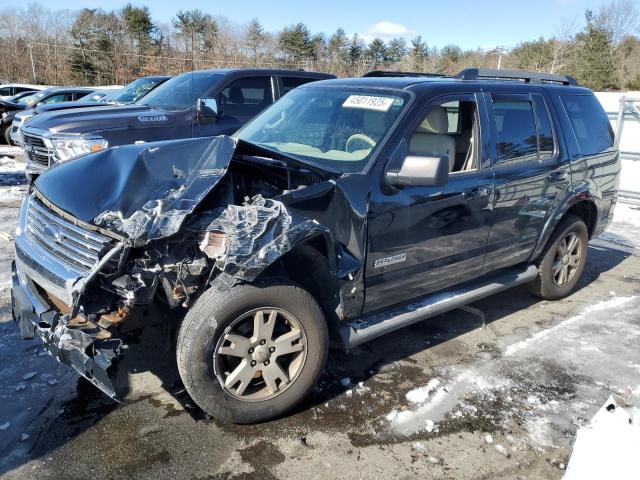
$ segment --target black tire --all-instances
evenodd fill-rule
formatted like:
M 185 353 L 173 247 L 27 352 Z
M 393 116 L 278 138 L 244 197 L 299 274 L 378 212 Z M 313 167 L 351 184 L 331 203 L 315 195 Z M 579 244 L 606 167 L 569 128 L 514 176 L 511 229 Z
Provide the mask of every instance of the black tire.
M 7 145 L 14 145 L 10 136 L 11 129 L 10 125 L 2 129 L 2 138 Z
M 198 406 L 213 417 L 222 421 L 244 424 L 262 422 L 279 416 L 289 410 L 308 395 L 322 373 L 327 356 L 329 339 L 327 325 L 320 306 L 310 294 L 296 285 L 284 280 L 269 280 L 256 284 L 240 284 L 222 292 L 211 288 L 202 294 L 185 318 L 179 332 L 177 344 L 177 361 L 179 373 L 187 391 Z M 306 336 L 306 356 L 297 376 L 283 391 L 273 398 L 257 401 L 245 401 L 232 395 L 222 387 L 214 370 L 213 354 L 220 339 L 229 325 L 245 313 L 268 307 L 280 309 L 289 313 L 299 322 Z
M 556 300 L 566 297 L 574 288 L 583 273 L 587 258 L 589 236 L 587 226 L 581 218 L 573 214 L 569 214 L 564 217 L 556 228 L 540 256 L 537 263 L 538 269 L 538 277 L 528 285 L 531 293 L 545 300 Z M 574 233 L 580 240 L 581 250 L 578 264 L 573 275 L 563 284 L 559 284 L 554 277 L 554 263 L 558 255 L 558 249 L 563 240 Z

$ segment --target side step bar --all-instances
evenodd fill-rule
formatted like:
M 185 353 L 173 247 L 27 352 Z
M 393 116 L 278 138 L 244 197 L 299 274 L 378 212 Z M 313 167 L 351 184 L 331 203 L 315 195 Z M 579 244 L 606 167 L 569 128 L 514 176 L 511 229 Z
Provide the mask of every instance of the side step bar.
M 368 314 L 344 324 L 338 328 L 339 345 L 345 348 L 351 348 L 393 331 L 459 307 L 532 280 L 536 278 L 538 271 L 536 265 L 522 265 L 494 273 L 484 277 L 473 283 L 467 283 L 449 290 L 433 294 L 411 303 L 395 308 L 390 311 Z

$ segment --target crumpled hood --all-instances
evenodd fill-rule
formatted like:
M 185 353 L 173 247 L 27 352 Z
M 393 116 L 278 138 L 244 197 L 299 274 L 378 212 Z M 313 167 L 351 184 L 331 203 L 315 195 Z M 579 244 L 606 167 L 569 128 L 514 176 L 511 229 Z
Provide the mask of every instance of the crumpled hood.
M 236 146 L 236 140 L 226 136 L 168 141 L 122 146 L 83 156 L 71 161 L 57 165 L 40 176 L 35 183 L 36 191 L 49 202 L 81 221 L 110 230 L 127 239 L 127 243 L 136 246 L 142 245 L 149 241 L 174 234 L 179 230 L 184 220 L 214 187 L 226 172 Z
M 55 133 L 61 133 L 80 134 L 104 130 L 121 129 L 129 127 L 137 127 L 149 124 L 146 120 L 150 117 L 155 119 L 165 117 L 164 112 L 154 110 L 144 105 L 130 105 L 124 106 L 110 105 L 100 108 L 93 107 L 65 109 L 51 112 L 32 119 L 29 123 L 29 127 L 45 130 Z

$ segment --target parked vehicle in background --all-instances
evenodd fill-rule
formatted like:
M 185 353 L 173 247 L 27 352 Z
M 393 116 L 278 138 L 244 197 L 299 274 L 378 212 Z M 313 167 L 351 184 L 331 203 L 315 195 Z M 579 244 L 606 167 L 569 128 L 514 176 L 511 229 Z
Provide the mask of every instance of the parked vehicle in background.
M 10 97 L 23 92 L 28 91 L 38 91 L 47 89 L 52 87 L 42 85 L 20 84 L 0 84 L 0 100 L 4 100 Z
M 20 139 L 18 135 L 18 130 L 23 121 L 31 116 L 31 111 L 41 105 L 75 101 L 95 91 L 95 88 L 83 87 L 56 87 L 40 91 L 26 98 L 25 102 L 21 104 L 19 109 L 7 113 L 3 119 L 2 128 L 4 128 L 5 136 L 4 138 L 7 143 L 13 145 L 20 145 Z M 25 112 L 18 116 L 17 112 L 21 110 Z M 17 115 L 18 122 L 13 122 Z
M 10 128 L 11 121 L 5 121 L 9 115 L 9 112 L 21 111 L 28 103 L 37 91 L 26 91 L 19 94 L 9 97 L 5 100 L 0 100 L 0 143 L 8 141 L 5 138 L 11 133 L 6 130 Z
M 146 76 L 135 80 L 116 92 L 113 92 L 101 99 L 103 102 L 108 103 L 125 105 L 135 103 L 163 83 L 172 78 L 171 76 Z
M 13 128 L 10 134 L 10 139 L 13 144 L 17 145 L 21 144 L 19 131 L 19 127 L 24 124 L 24 121 L 34 115 L 59 110 L 106 106 L 116 104 L 128 104 L 138 100 L 158 86 L 172 77 L 168 76 L 151 76 L 138 79 L 123 88 L 111 88 L 94 91 L 73 101 L 66 101 L 51 103 L 40 102 L 36 107 L 15 115 L 15 119 L 13 124 Z
M 86 95 L 78 99 L 77 102 L 87 102 L 92 103 L 101 101 L 106 97 L 118 92 L 122 89 L 110 89 L 108 90 L 97 90 Z
M 72 110 L 53 112 L 31 119 L 21 130 L 27 162 L 26 176 L 34 177 L 53 164 L 108 147 L 136 143 L 172 139 L 198 137 L 232 133 L 291 89 L 308 82 L 335 77 L 328 74 L 300 71 L 252 69 L 224 69 L 189 72 L 170 79 L 130 106 L 114 106 L 109 108 Z
M 55 358 L 70 366 L 114 399 L 127 389 L 127 344 L 153 325 L 177 334 L 177 366 L 188 393 L 204 411 L 220 420 L 247 423 L 263 421 L 285 413 L 309 393 L 322 372 L 330 342 L 348 349 L 402 327 L 525 283 L 535 295 L 548 300 L 563 298 L 574 289 L 585 267 L 589 241 L 605 230 L 617 202 L 620 162 L 608 118 L 592 92 L 568 77 L 516 71 L 468 69 L 452 77 L 375 77 L 322 81 L 297 87 L 230 137 L 188 139 L 115 147 L 57 166 L 39 177 L 22 204 L 16 236 L 12 295 L 13 315 L 24 338 L 39 337 Z M 217 91 L 203 85 L 188 94 L 179 89 L 181 78 L 176 76 L 175 97 L 159 96 L 158 105 L 191 105 L 198 97 L 199 111 L 211 115 L 216 106 L 205 97 L 215 91 L 219 122 L 247 100 L 264 100 L 255 78 L 240 88 L 232 80 Z
M 7 98 L 4 100 L 0 101 L 0 102 L 17 103 L 19 102 L 26 97 L 30 96 L 38 92 L 34 90 L 27 90 L 25 91 L 17 94 Z

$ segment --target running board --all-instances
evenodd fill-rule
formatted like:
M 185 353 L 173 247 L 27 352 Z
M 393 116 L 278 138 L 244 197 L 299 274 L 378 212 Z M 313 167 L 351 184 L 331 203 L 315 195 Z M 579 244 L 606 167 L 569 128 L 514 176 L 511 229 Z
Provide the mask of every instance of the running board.
M 366 315 L 346 323 L 338 328 L 339 344 L 344 348 L 351 348 L 396 330 L 494 294 L 513 287 L 534 280 L 538 274 L 536 265 L 521 265 L 482 277 L 478 282 L 464 284 L 448 290 L 430 295 L 421 299 L 391 310 Z

